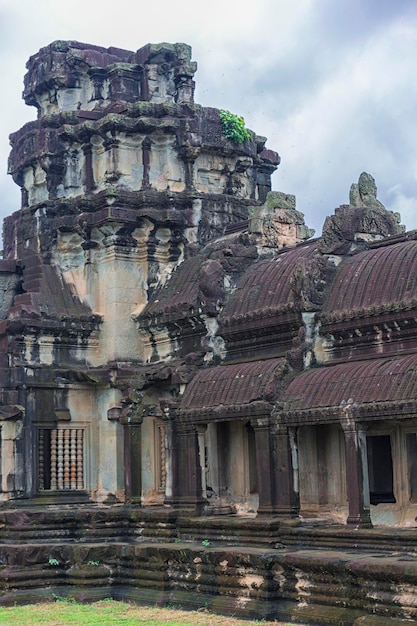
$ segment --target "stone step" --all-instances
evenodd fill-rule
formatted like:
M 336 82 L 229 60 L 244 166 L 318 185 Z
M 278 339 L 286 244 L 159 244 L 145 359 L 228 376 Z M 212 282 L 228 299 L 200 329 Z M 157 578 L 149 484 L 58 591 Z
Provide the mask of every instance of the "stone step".
M 49 544 L 37 543 L 0 545 L 0 605 L 51 599 L 55 596 L 70 597 L 85 601 L 107 597 L 147 604 L 176 604 L 188 609 L 205 608 L 214 612 L 254 619 L 286 620 L 311 626 L 337 624 L 341 626 L 395 626 L 408 619 L 410 624 L 417 619 L 417 559 L 412 557 L 379 555 L 338 550 L 281 550 L 219 545 L 204 546 L 195 542 L 152 543 L 140 540 L 132 543 L 118 542 Z

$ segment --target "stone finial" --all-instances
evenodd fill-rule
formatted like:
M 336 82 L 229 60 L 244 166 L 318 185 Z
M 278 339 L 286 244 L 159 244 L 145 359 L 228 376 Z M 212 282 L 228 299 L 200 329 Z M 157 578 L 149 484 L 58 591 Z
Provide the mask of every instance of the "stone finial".
M 251 207 L 249 210 L 249 233 L 255 236 L 262 247 L 279 249 L 293 246 L 313 236 L 315 231 L 305 225 L 303 213 L 296 210 L 296 200 L 294 195 L 287 194 L 280 192 L 269 192 L 262 207 Z
M 397 213 L 387 210 L 377 198 L 377 189 L 374 178 L 366 172 L 362 172 L 357 183 L 352 184 L 350 190 L 349 205 L 343 205 L 337 208 L 334 215 L 326 218 L 319 247 L 323 254 L 348 254 L 360 248 L 366 247 L 366 243 L 404 233 L 405 227 L 400 224 L 400 217 Z
M 385 208 L 383 204 L 377 199 L 377 189 L 374 178 L 368 173 L 362 171 L 357 184 L 353 183 L 350 188 L 349 201 L 350 206 L 357 207 L 372 207 Z

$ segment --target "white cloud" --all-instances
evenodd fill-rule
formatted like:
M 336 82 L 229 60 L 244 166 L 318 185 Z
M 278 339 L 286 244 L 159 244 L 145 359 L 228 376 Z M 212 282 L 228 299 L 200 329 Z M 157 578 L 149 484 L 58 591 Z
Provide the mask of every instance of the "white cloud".
M 193 59 L 198 62 L 196 100 L 203 105 L 229 109 L 245 116 L 248 126 L 268 139 L 268 146 L 281 154 L 282 163 L 274 178 L 274 187 L 297 195 L 298 208 L 306 214 L 306 222 L 320 232 L 325 217 L 338 205 L 348 201 L 349 187 L 364 169 L 376 178 L 380 198 L 390 209 L 401 210 L 408 229 L 417 227 L 416 197 L 417 191 L 415 147 L 417 143 L 415 116 L 417 93 L 415 61 L 417 54 L 417 8 L 413 0 L 394 3 L 383 0 L 319 0 L 261 0 L 251 3 L 217 0 L 205 4 L 189 0 L 149 2 L 126 0 L 73 0 L 69 6 L 52 0 L 20 0 L 12 5 L 8 0 L 0 0 L 0 22 L 2 77 L 2 98 L 0 122 L 0 217 L 17 209 L 20 202 L 19 191 L 5 174 L 9 134 L 34 117 L 36 110 L 25 107 L 20 98 L 27 58 L 55 39 L 73 39 L 107 47 L 112 45 L 134 50 L 149 42 L 184 41 L 193 47 Z
M 279 119 L 270 123 L 269 137 L 282 153 L 283 161 L 280 168 L 285 184 L 295 187 L 298 192 L 298 206 L 307 216 L 307 221 L 319 231 L 326 215 L 339 204 L 347 202 L 350 184 L 356 180 L 363 169 L 371 172 L 376 178 L 382 200 L 389 206 L 391 199 L 387 190 L 403 178 L 409 187 L 411 182 L 416 196 L 414 147 L 417 142 L 417 128 L 413 121 L 417 95 L 414 61 L 417 51 L 416 27 L 399 21 L 391 25 L 346 56 L 343 63 L 317 85 L 316 89 L 283 122 Z M 408 210 L 406 218 L 409 229 L 417 227 L 417 215 Z M 279 171 L 274 177 L 279 186 L 281 176 Z

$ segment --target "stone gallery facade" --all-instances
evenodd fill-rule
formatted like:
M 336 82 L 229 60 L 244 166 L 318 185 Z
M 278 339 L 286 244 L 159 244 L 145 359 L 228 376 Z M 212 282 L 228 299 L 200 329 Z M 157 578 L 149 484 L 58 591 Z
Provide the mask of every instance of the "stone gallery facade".
M 246 130 L 243 140 L 226 125 L 223 111 L 194 103 L 196 65 L 186 44 L 149 44 L 135 52 L 57 40 L 28 59 L 23 98 L 38 110 L 38 118 L 11 135 L 10 173 L 22 192 L 21 208 L 4 220 L 4 257 L 0 264 L 0 341 L 1 529 L 0 601 L 36 596 L 42 589 L 153 601 L 180 600 L 188 606 L 207 603 L 215 610 L 306 621 L 319 624 L 385 624 L 416 616 L 417 416 L 417 234 L 404 232 L 399 217 L 378 201 L 374 179 L 364 172 L 350 190 L 349 204 L 340 206 L 324 223 L 322 236 L 314 239 L 291 195 L 271 190 L 271 177 L 281 158 L 266 146 L 266 139 Z M 37 568 L 37 580 L 29 583 L 29 566 Z

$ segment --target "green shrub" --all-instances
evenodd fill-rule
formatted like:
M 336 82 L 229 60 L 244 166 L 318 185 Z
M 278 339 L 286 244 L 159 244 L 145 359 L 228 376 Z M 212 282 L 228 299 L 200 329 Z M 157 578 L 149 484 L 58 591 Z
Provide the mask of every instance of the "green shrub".
M 219 111 L 219 116 L 222 123 L 223 134 L 228 139 L 239 144 L 250 139 L 250 133 L 245 127 L 245 123 L 244 118 L 223 109 Z

